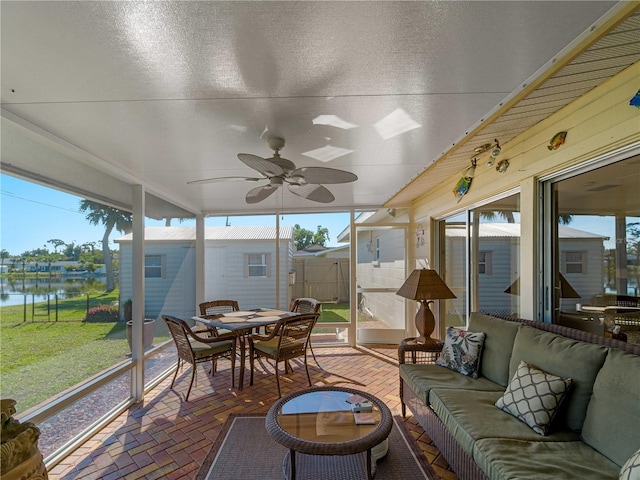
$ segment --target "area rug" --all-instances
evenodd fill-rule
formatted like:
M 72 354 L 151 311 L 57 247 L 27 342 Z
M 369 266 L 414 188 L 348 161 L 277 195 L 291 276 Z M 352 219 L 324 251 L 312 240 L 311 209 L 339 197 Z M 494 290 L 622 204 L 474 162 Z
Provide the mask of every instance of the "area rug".
M 273 440 L 265 429 L 265 416 L 231 414 L 225 423 L 218 438 L 203 463 L 195 478 L 197 480 L 278 480 L 284 478 L 282 466 L 283 460 L 288 450 Z M 378 461 L 375 476 L 375 480 L 439 480 L 433 471 L 413 438 L 406 429 L 402 421 L 394 418 L 394 423 L 389 439 L 389 450 L 385 457 Z M 315 478 L 319 480 L 331 480 L 323 474 L 321 478 L 312 472 L 298 472 L 298 478 Z M 342 477 L 333 480 L 347 480 Z

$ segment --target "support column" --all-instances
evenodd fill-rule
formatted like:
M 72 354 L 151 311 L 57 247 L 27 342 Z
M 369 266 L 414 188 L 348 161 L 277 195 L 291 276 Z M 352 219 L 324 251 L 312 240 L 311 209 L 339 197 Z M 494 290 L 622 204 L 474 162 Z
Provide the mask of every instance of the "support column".
M 195 298 L 196 302 L 195 309 L 196 314 L 200 313 L 198 308 L 199 304 L 205 301 L 206 282 L 205 273 L 205 234 L 204 215 L 198 214 L 196 217 L 196 229 L 195 252 L 195 270 L 196 274 L 195 285 Z
M 350 288 L 350 316 L 351 322 L 348 329 L 349 346 L 356 347 L 357 331 L 357 320 L 358 314 L 357 295 L 356 272 L 357 250 L 356 252 L 357 243 L 355 223 L 355 212 L 352 208 L 350 211 L 350 258 L 349 268 Z
M 141 185 L 132 186 L 133 202 L 132 223 L 133 229 L 132 252 L 132 359 L 134 366 L 132 373 L 131 393 L 136 402 L 142 401 L 144 393 L 144 347 L 143 330 L 144 320 L 145 286 L 144 270 L 145 264 L 144 243 L 145 213 L 145 188 Z
M 276 282 L 275 287 L 275 291 L 276 301 L 275 308 L 280 310 L 280 282 L 281 278 L 280 259 L 280 215 L 276 213 L 276 225 L 275 248 L 275 263 L 276 261 L 275 276 Z

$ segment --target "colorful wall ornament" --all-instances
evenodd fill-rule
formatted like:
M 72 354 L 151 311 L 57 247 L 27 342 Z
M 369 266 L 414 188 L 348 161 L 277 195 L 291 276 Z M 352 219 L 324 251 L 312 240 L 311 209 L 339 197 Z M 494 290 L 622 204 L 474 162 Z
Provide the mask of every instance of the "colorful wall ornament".
M 562 131 L 555 134 L 550 141 L 550 144 L 546 147 L 550 150 L 555 150 L 559 148 L 562 144 L 564 144 L 566 139 L 567 133 L 566 131 Z

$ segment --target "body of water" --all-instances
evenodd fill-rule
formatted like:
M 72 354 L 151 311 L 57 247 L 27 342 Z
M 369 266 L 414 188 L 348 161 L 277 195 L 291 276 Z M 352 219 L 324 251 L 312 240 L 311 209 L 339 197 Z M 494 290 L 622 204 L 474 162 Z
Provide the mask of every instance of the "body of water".
M 105 277 L 80 278 L 76 276 L 43 274 L 38 278 L 0 278 L 0 306 L 24 305 L 25 301 L 29 304 L 33 302 L 53 301 L 56 294 L 59 299 L 69 298 L 84 295 L 105 289 Z

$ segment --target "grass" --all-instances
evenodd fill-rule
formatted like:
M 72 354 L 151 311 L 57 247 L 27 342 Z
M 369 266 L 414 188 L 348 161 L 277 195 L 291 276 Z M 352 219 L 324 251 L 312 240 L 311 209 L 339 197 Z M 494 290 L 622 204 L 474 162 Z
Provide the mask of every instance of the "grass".
M 23 322 L 23 306 L 8 306 L 0 309 L 0 393 L 3 398 L 16 399 L 18 411 L 23 411 L 48 399 L 105 369 L 126 359 L 130 352 L 126 334 L 125 322 L 83 322 L 86 312 L 86 297 L 79 297 L 60 302 L 59 321 L 40 320 Z M 91 306 L 110 305 L 118 301 L 118 291 L 92 296 Z M 37 312 L 46 311 L 46 303 L 35 304 Z M 30 320 L 30 305 L 27 310 Z
M 323 303 L 320 317 L 318 323 L 349 322 L 350 320 L 350 314 L 349 303 L 343 302 L 345 303 L 330 304 L 332 303 Z

